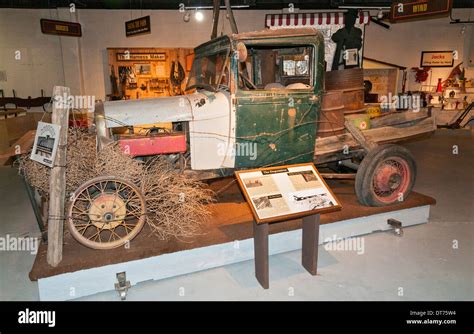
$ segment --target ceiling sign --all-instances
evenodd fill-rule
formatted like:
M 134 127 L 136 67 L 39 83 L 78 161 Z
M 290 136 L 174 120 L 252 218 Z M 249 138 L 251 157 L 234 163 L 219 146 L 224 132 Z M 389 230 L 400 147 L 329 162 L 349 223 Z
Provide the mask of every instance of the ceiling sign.
M 428 18 L 434 16 L 448 16 L 451 10 L 452 6 L 452 0 L 405 0 L 401 1 L 394 1 L 391 6 L 390 17 L 390 21 L 393 22 L 408 20 L 423 19 Z
M 125 51 L 125 52 L 116 54 L 117 60 L 118 61 L 165 61 L 166 59 L 166 53 L 133 53 Z
M 452 67 L 454 63 L 454 59 L 453 55 L 454 51 L 422 51 L 421 62 L 420 67 Z
M 61 35 L 66 36 L 81 37 L 82 35 L 81 25 L 79 23 L 73 22 L 62 21 L 46 19 L 41 19 L 40 21 L 42 33 L 46 34 Z
M 136 36 L 137 35 L 146 34 L 151 32 L 151 25 L 150 16 L 147 16 L 139 18 L 128 21 L 125 22 L 125 27 L 126 37 Z

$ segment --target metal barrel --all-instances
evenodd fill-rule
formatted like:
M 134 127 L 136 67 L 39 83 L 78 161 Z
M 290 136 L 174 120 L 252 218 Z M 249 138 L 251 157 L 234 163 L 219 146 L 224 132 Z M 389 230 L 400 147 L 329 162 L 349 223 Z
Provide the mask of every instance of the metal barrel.
M 330 91 L 323 93 L 317 134 L 318 137 L 326 137 L 340 134 L 344 133 L 344 105 L 342 99 L 342 91 Z
M 325 72 L 325 91 L 340 90 L 344 90 L 357 88 L 362 87 L 363 89 L 363 70 L 360 68 L 351 68 L 353 69 L 338 70 Z
M 325 90 L 328 92 L 340 92 L 341 96 L 341 100 L 344 106 L 344 114 L 362 113 L 365 112 L 364 101 L 363 69 L 359 68 L 331 71 L 325 72 Z

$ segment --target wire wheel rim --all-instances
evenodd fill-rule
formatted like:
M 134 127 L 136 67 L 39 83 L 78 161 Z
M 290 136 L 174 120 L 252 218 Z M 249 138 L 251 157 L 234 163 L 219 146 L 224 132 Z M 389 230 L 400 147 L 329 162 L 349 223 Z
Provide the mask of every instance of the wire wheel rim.
M 96 249 L 110 249 L 122 246 L 134 238 L 140 231 L 144 224 L 146 211 L 144 198 L 139 189 L 132 183 L 126 180 L 112 177 L 99 177 L 86 182 L 77 189 L 74 194 L 68 210 L 68 227 L 73 237 L 82 244 L 88 247 Z
M 378 164 L 375 170 L 372 180 L 372 191 L 379 201 L 385 203 L 392 203 L 397 200 L 400 200 L 400 195 L 404 196 L 408 189 L 410 184 L 411 172 L 407 161 L 399 157 L 389 157 Z M 401 201 L 403 201 L 404 197 L 401 197 Z

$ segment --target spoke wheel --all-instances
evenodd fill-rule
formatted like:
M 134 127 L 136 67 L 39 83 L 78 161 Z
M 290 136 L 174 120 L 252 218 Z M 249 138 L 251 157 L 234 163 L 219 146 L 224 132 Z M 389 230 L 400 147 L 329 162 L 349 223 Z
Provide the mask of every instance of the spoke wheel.
M 114 177 L 99 177 L 87 181 L 76 190 L 68 209 L 68 228 L 74 238 L 83 245 L 95 249 L 111 249 L 122 246 L 135 237 L 141 230 L 145 221 L 146 208 L 144 198 L 140 191 L 132 182 Z
M 361 204 L 369 206 L 383 206 L 398 203 L 405 200 L 412 190 L 416 177 L 416 165 L 414 159 L 409 151 L 404 147 L 397 145 L 380 145 L 365 156 L 358 168 L 355 183 L 355 189 L 358 200 Z
M 381 202 L 390 204 L 396 202 L 400 194 L 405 194 L 408 188 L 410 181 L 410 170 L 407 162 L 399 157 L 392 157 L 382 161 L 376 169 L 373 178 L 373 191 L 378 200 Z

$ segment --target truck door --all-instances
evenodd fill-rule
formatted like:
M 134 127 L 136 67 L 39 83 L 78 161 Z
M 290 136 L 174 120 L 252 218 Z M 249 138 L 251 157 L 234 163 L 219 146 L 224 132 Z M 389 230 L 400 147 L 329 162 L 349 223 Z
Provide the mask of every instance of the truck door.
M 248 56 L 245 66 L 241 66 L 238 71 L 238 88 L 236 92 L 236 131 L 235 168 L 251 168 L 307 162 L 313 162 L 317 126 L 321 85 L 315 85 L 316 75 L 313 68 L 314 60 L 314 54 L 312 46 L 301 46 L 299 47 L 274 47 L 248 48 Z

